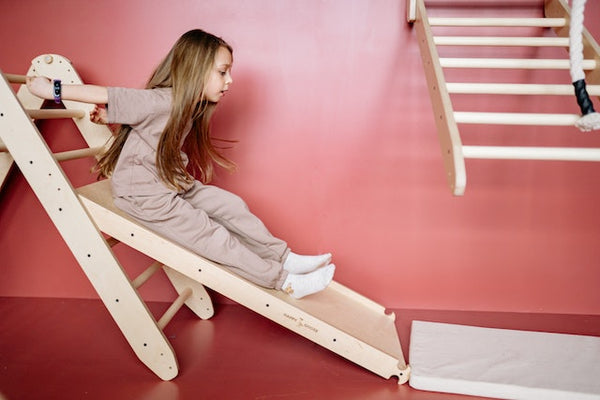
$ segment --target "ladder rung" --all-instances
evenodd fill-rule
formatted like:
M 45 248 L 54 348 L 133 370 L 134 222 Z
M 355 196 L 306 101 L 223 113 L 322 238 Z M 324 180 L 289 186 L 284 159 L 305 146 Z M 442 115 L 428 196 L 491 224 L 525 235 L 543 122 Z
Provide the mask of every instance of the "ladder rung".
M 454 118 L 457 123 L 474 124 L 489 124 L 512 125 L 530 125 L 553 126 L 573 126 L 582 116 L 574 114 L 557 114 L 535 113 L 507 113 L 485 112 L 454 112 Z
M 459 46 L 530 46 L 545 47 L 549 46 L 564 47 L 569 47 L 569 38 L 557 37 L 508 37 L 486 36 L 434 36 L 434 44 L 438 45 Z
M 571 148 L 549 147 L 520 147 L 498 146 L 463 146 L 462 150 L 464 158 L 477 159 L 510 159 L 560 161 L 600 161 L 600 149 L 594 148 Z
M 447 83 L 446 86 L 449 93 L 454 94 L 499 94 L 522 95 L 574 95 L 574 87 L 570 84 L 521 84 L 499 83 Z M 585 88 L 590 96 L 600 96 L 600 85 L 590 85 Z
M 52 154 L 57 161 L 65 161 L 82 158 L 95 156 L 100 153 L 103 149 L 103 147 L 96 147 L 92 148 L 87 148 L 65 151 Z M 0 153 L 4 152 L 8 152 L 7 148 L 4 144 L 0 142 Z
M 94 156 L 100 153 L 103 149 L 103 147 L 95 147 L 91 148 L 86 148 L 67 151 L 52 154 L 57 161 L 64 161 Z
M 184 305 L 186 300 L 192 295 L 192 289 L 188 287 L 184 289 L 178 297 L 173 303 L 165 312 L 162 317 L 158 320 L 157 324 L 160 329 L 165 329 L 164 328 L 171 320 L 180 308 Z
M 26 77 L 25 75 L 21 75 L 15 74 L 3 73 L 4 77 L 11 83 L 19 83 L 23 84 L 26 83 Z
M 570 61 L 567 59 L 530 59 L 486 58 L 440 58 L 440 65 L 445 68 L 473 68 L 524 69 L 564 69 L 568 70 L 570 67 Z M 582 66 L 584 70 L 591 70 L 595 69 L 597 64 L 596 60 L 590 59 L 582 61 Z
M 106 240 L 107 244 L 111 247 L 113 247 L 118 244 L 122 242 L 121 241 L 113 237 L 110 237 L 106 238 Z
M 35 119 L 48 119 L 71 118 L 82 118 L 86 116 L 86 112 L 83 110 L 56 109 L 55 109 L 30 109 L 26 111 L 30 118 Z
M 141 273 L 131 282 L 132 286 L 136 289 L 140 287 L 150 279 L 156 272 L 162 268 L 163 264 L 157 261 L 152 264 L 145 270 Z
M 450 18 L 432 17 L 428 19 L 430 26 L 482 26 L 493 26 L 504 27 L 508 26 L 515 27 L 561 27 L 566 26 L 566 18 Z

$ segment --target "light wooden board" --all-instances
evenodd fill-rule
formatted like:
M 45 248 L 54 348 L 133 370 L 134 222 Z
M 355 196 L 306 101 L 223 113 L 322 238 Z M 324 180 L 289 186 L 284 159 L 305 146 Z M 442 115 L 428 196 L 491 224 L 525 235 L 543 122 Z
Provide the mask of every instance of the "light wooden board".
M 600 399 L 600 337 L 499 329 L 419 321 L 413 321 L 409 357 L 412 370 L 409 384 L 416 389 L 509 399 L 555 400 L 576 399 L 587 400 Z
M 425 6 L 423 0 L 416 0 L 415 8 L 416 18 L 414 23 L 421 56 L 433 109 L 444 166 L 449 187 L 454 195 L 463 195 L 466 187 L 466 172 L 462 148 L 462 142 L 454 116 L 454 112 L 450 96 L 446 87 L 446 82 L 440 60 L 428 20 Z

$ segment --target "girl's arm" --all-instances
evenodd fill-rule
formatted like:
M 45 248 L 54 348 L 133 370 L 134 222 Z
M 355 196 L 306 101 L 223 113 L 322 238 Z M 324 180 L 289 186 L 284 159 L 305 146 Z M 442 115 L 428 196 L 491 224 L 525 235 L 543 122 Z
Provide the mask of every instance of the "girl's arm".
M 63 100 L 70 100 L 93 104 L 106 104 L 108 101 L 108 95 L 106 87 L 94 85 L 80 84 L 82 85 L 75 85 L 63 84 L 61 96 Z M 26 83 L 28 88 L 31 93 L 41 98 L 50 100 L 54 99 L 54 93 L 53 83 L 50 79 L 43 77 L 28 77 L 26 79 Z

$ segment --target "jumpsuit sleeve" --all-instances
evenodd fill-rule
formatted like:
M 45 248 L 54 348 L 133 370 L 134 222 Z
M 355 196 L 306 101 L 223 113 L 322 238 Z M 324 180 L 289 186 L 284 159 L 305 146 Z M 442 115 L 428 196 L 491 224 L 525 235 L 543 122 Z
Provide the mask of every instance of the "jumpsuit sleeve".
M 113 87 L 108 87 L 108 102 L 107 115 L 108 123 L 114 123 L 131 125 L 133 126 L 138 125 L 148 119 L 154 114 L 159 113 L 163 113 L 165 105 L 164 99 L 157 95 L 157 91 L 148 89 L 136 89 Z

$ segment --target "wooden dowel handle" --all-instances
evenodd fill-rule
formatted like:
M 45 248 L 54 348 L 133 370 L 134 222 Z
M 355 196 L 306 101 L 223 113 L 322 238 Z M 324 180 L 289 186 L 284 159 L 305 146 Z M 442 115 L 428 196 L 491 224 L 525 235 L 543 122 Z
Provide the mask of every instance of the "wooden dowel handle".
M 576 114 L 562 114 L 528 113 L 509 113 L 477 112 L 454 112 L 455 121 L 458 123 L 473 124 L 488 124 L 511 125 L 529 125 L 552 126 L 573 126 L 581 117 Z
M 572 84 L 522 84 L 500 83 L 446 83 L 448 93 L 457 94 L 497 94 L 520 95 L 574 95 L 574 89 Z M 600 96 L 600 85 L 589 85 L 586 88 L 589 95 Z
M 120 243 L 121 243 L 121 241 L 113 237 L 110 237 L 106 238 L 106 240 L 107 244 L 111 247 L 113 247 Z
M 548 147 L 520 147 L 498 146 L 463 146 L 462 150 L 465 158 L 476 159 L 510 159 L 560 161 L 600 161 L 600 149 L 590 148 L 570 148 Z
M 136 289 L 140 287 L 151 277 L 160 269 L 162 268 L 163 264 L 157 261 L 156 261 L 152 264 L 132 281 L 132 286 Z
M 180 308 L 184 305 L 187 300 L 192 294 L 192 289 L 188 287 L 183 290 L 179 296 L 175 301 L 166 311 L 157 323 L 160 329 L 164 329 L 164 328 L 171 320 Z
M 434 36 L 434 42 L 436 45 L 459 46 L 519 46 L 542 47 L 569 47 L 569 38 L 555 37 L 511 37 L 475 36 Z
M 26 111 L 30 118 L 35 119 L 49 119 L 72 118 L 83 118 L 86 116 L 86 112 L 83 110 L 56 109 L 55 109 L 30 109 Z
M 523 69 L 570 69 L 570 61 L 567 59 L 513 59 L 491 58 L 440 58 L 440 65 L 445 68 L 496 68 L 500 69 L 504 68 Z M 595 69 L 597 64 L 596 60 L 589 59 L 582 62 L 582 68 L 585 70 L 591 70 Z
M 430 26 L 460 26 L 464 27 L 468 26 L 491 27 L 489 26 L 504 27 L 562 27 L 566 25 L 566 18 L 450 18 L 432 17 L 428 19 Z
M 100 153 L 103 149 L 103 147 L 95 147 L 91 148 L 86 148 L 67 151 L 52 154 L 57 161 L 64 161 L 94 156 Z
M 26 76 L 24 75 L 13 74 L 5 73 L 4 75 L 7 80 L 11 83 L 18 83 L 22 84 L 26 83 Z
M 103 147 L 96 147 L 92 148 L 87 148 L 65 151 L 52 154 L 57 161 L 65 161 L 82 158 L 95 156 L 100 153 L 103 149 Z M 0 142 L 0 153 L 8 152 L 7 146 Z

